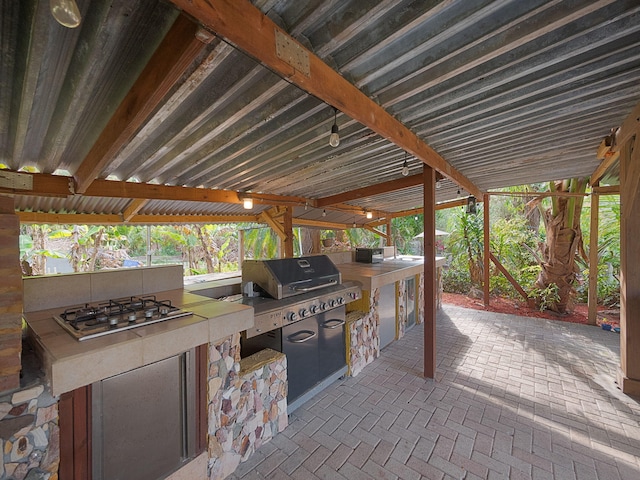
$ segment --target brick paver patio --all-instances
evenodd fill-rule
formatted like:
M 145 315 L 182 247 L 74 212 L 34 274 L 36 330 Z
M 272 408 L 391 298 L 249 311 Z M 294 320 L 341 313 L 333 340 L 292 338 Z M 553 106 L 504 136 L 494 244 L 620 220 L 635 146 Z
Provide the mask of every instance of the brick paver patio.
M 232 479 L 348 479 L 475 479 L 502 478 L 609 479 L 640 480 L 640 402 L 619 393 L 614 381 L 619 362 L 619 335 L 594 327 L 464 309 L 445 305 L 437 318 L 438 372 L 436 381 L 422 378 L 422 326 L 415 327 L 402 339 L 388 346 L 377 361 L 366 367 L 358 377 L 340 380 L 290 415 L 290 426 L 258 451 L 233 474 Z

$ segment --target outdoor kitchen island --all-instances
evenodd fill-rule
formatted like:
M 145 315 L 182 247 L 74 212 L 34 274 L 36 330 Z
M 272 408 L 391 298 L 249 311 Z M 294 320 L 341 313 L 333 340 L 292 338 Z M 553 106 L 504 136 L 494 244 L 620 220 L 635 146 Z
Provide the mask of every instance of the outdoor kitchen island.
M 257 448 L 287 426 L 286 393 L 286 359 L 280 352 L 266 351 L 247 360 L 241 365 L 239 351 L 240 332 L 254 327 L 253 309 L 243 305 L 212 300 L 183 289 L 182 266 L 167 266 L 24 279 L 24 313 L 30 337 L 45 372 L 44 387 L 37 385 L 29 389 L 35 394 L 48 396 L 46 413 L 34 415 L 33 438 L 24 427 L 20 433 L 26 441 L 16 441 L 15 461 L 20 462 L 18 444 L 23 445 L 27 460 L 42 436 L 41 417 L 52 420 L 48 447 L 38 455 L 48 458 L 60 451 L 58 479 L 115 478 L 113 472 L 125 461 L 129 478 L 214 479 L 226 477 Z M 68 306 L 126 296 L 150 294 L 191 314 L 82 341 L 73 337 L 53 318 Z M 145 471 L 145 463 L 154 464 L 163 462 L 142 460 L 149 451 L 148 444 L 168 451 L 175 458 L 164 473 Z M 143 427 L 127 428 L 128 421 L 136 425 L 148 416 L 152 420 Z M 179 411 L 167 413 L 161 409 L 174 404 Z M 119 444 L 134 450 L 128 457 Z M 136 438 L 135 442 L 125 438 L 123 432 Z M 47 465 L 56 465 L 58 461 L 49 461 Z M 157 408 L 159 415 L 151 415 Z
M 363 263 L 351 261 L 351 257 L 338 254 L 330 256 L 340 271 L 343 279 L 347 281 L 356 281 L 362 284 L 362 299 L 348 305 L 346 334 L 349 375 L 356 376 L 364 367 L 378 358 L 381 349 L 397 339 L 402 338 L 407 330 L 424 321 L 424 258 L 416 256 L 389 257 L 378 263 Z M 436 308 L 440 308 L 441 294 L 441 270 L 445 262 L 445 257 L 436 257 Z

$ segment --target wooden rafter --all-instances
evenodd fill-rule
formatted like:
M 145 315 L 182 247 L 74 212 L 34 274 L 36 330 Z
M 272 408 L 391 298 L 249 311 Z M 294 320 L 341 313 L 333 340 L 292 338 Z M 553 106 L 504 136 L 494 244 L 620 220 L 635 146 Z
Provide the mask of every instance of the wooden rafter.
M 344 230 L 352 227 L 352 224 L 346 224 L 305 219 L 295 218 L 293 220 L 293 224 L 297 226 L 303 226 L 322 229 L 331 230 Z
M 390 192 L 406 188 L 414 187 L 422 184 L 422 174 L 417 174 L 399 179 L 377 184 L 338 194 L 322 198 L 316 200 L 316 207 L 320 208 L 331 205 L 338 204 L 349 201 Z
M 133 199 L 123 212 L 122 217 L 125 222 L 129 222 L 133 216 L 137 214 L 142 207 L 150 201 L 147 199 Z
M 255 58 L 269 68 L 310 94 L 333 106 L 435 169 L 477 197 L 482 197 L 478 187 L 446 161 L 412 131 L 323 61 L 287 34 L 247 0 L 170 0 L 179 8 L 199 21 L 207 28 L 224 38 L 241 50 Z M 294 45 L 301 62 L 297 63 L 278 56 L 276 46 L 277 37 L 287 39 L 287 43 Z M 291 65 L 308 64 L 308 71 L 305 66 L 298 70 Z
M 264 211 L 260 213 L 259 218 L 261 221 L 261 223 L 265 223 L 271 227 L 280 239 L 284 241 L 286 237 L 286 234 L 283 225 L 274 218 L 271 215 L 268 211 Z
M 105 166 L 134 135 L 149 117 L 171 89 L 180 79 L 186 70 L 214 37 L 200 28 L 186 17 L 181 15 L 176 20 L 171 28 L 131 89 L 127 94 L 89 152 L 75 173 L 76 191 L 84 194 Z

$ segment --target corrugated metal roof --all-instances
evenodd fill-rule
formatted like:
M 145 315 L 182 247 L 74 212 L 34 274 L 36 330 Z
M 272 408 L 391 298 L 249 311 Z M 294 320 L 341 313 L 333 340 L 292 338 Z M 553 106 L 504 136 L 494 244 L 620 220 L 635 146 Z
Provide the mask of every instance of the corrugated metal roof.
M 252 2 L 275 22 L 418 135 L 482 190 L 592 174 L 599 163 L 594 154 L 601 140 L 640 102 L 640 3 L 636 0 L 520 0 L 488 1 L 360 0 L 326 1 L 266 0 Z M 327 145 L 334 109 L 285 80 L 219 38 L 207 46 L 132 139 L 101 170 L 98 177 L 301 197 L 317 199 L 400 178 L 404 151 L 356 121 L 338 112 L 341 141 L 337 149 Z M 0 122 L 0 162 L 14 170 L 29 168 L 45 173 L 66 171 L 73 175 L 179 14 L 171 2 L 142 0 L 78 1 L 84 20 L 79 28 L 71 30 L 54 23 L 46 2 L 29 0 L 1 3 Z M 66 199 L 31 196 L 17 196 L 17 210 L 122 214 L 128 200 L 74 195 Z M 226 215 L 246 214 L 238 204 L 151 200 L 138 213 Z M 422 187 L 348 201 L 353 206 L 393 213 L 421 206 Z M 438 201 L 456 199 L 458 187 L 448 183 L 436 192 Z M 325 220 L 350 222 L 352 214 L 332 211 Z M 409 156 L 410 174 L 421 172 L 421 161 Z M 295 216 L 310 217 L 309 209 L 296 208 Z

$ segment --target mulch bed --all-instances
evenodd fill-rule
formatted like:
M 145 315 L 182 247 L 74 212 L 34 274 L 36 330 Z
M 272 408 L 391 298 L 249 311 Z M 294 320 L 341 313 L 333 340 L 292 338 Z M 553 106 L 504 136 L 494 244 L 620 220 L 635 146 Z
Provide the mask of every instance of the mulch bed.
M 572 313 L 565 314 L 559 314 L 549 311 L 542 312 L 537 309 L 531 308 L 524 302 L 517 300 L 499 297 L 490 297 L 490 303 L 489 308 L 485 307 L 482 299 L 474 298 L 460 294 L 443 293 L 442 300 L 444 304 L 449 304 L 471 309 L 482 310 L 528 317 L 542 318 L 551 320 L 575 323 L 587 324 L 588 316 L 588 308 L 586 304 L 576 304 Z M 619 320 L 620 314 L 619 309 L 612 309 L 605 307 L 598 307 L 597 325 L 601 327 L 605 325 L 604 329 L 609 329 L 608 324 L 613 329 L 619 326 Z

